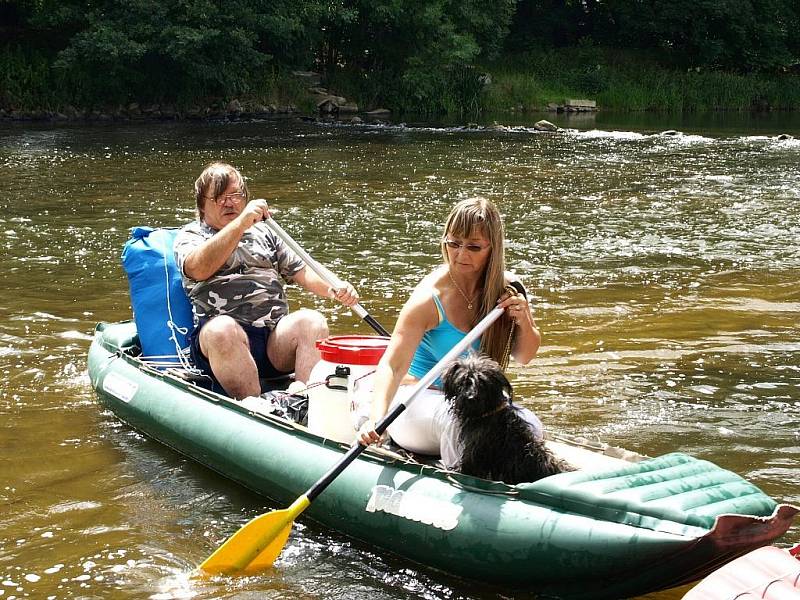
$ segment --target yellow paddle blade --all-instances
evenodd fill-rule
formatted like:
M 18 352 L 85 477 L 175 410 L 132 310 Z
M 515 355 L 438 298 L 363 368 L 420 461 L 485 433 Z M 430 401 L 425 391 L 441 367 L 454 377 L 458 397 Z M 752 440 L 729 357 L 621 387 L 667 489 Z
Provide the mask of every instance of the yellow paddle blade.
M 248 575 L 257 573 L 271 567 L 284 548 L 292 528 L 293 522 L 286 525 L 264 549 L 245 568 L 243 573 Z
M 287 509 L 277 510 L 258 516 L 250 521 L 233 535 L 199 566 L 199 570 L 210 575 L 222 574 L 229 575 L 244 573 L 251 574 L 270 566 L 280 554 L 288 538 L 294 520 L 310 503 L 305 495 L 300 497 Z

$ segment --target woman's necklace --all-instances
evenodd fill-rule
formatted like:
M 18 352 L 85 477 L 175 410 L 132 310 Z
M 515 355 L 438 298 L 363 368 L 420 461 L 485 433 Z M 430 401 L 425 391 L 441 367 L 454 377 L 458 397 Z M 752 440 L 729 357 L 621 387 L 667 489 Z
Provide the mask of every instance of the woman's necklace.
M 473 302 L 458 285 L 452 275 L 448 268 L 448 274 L 452 283 L 465 300 L 466 301 L 468 310 L 473 310 Z

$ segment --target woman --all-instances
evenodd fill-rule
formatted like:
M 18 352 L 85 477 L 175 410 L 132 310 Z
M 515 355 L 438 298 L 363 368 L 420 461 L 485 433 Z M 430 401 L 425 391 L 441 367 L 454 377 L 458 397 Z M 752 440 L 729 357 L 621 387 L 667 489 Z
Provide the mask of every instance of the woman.
M 540 337 L 521 284 L 515 276 L 505 271 L 503 224 L 496 206 L 489 199 L 473 198 L 456 203 L 446 221 L 442 241 L 443 263 L 419 283 L 402 309 L 387 348 L 376 371 L 369 419 L 360 427 L 359 436 L 364 444 L 377 443 L 380 439 L 374 426 L 387 412 L 392 401 L 402 402 L 416 383 L 493 308 L 501 305 L 507 312 L 482 335 L 479 350 L 505 367 L 509 355 L 523 365 L 534 359 L 540 344 Z M 453 441 L 452 420 L 441 392 L 432 389 L 420 394 L 387 430 L 397 444 L 413 452 L 432 455 L 441 455 L 445 464 L 458 462 Z M 527 410 L 532 427 L 541 434 L 541 422 Z

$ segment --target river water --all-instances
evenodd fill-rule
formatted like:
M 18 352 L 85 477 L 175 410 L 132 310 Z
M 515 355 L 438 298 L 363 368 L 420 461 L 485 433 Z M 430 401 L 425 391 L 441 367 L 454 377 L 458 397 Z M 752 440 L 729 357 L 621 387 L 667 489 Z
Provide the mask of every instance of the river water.
M 359 288 L 365 307 L 388 328 L 420 275 L 436 264 L 441 223 L 454 201 L 479 193 L 497 201 L 506 220 L 509 266 L 527 282 L 544 345 L 530 366 L 513 368 L 514 389 L 550 428 L 593 437 L 652 456 L 679 449 L 739 473 L 780 501 L 800 504 L 800 285 L 800 140 L 777 141 L 775 133 L 800 134 L 798 118 L 646 120 L 600 115 L 596 119 L 564 121 L 567 131 L 545 135 L 520 126 L 510 131 L 465 131 L 443 127 L 338 127 L 299 122 L 119 125 L 45 127 L 17 124 L 0 126 L 0 163 L 7 191 L 0 196 L 0 295 L 0 598 L 254 598 L 485 599 L 499 594 L 400 560 L 304 521 L 298 523 L 276 570 L 262 576 L 204 584 L 188 580 L 187 573 L 237 527 L 273 505 L 130 430 L 98 407 L 84 368 L 94 323 L 130 318 L 129 296 L 119 257 L 130 226 L 177 226 L 193 218 L 191 184 L 207 162 L 223 158 L 242 169 L 254 194 L 269 199 L 282 226 L 316 258 Z M 315 306 L 327 314 L 334 333 L 370 332 L 344 309 L 294 290 L 292 306 Z M 680 588 L 646 596 L 653 600 L 677 600 L 686 590 Z M 778 543 L 783 547 L 800 541 L 797 524 Z M 656 135 L 667 128 L 682 128 L 683 136 Z

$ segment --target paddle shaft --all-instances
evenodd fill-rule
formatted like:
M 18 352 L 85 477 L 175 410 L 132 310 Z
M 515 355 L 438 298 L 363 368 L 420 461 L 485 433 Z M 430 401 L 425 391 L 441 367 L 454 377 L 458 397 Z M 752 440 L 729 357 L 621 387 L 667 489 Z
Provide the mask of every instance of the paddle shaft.
M 375 431 L 381 435 L 400 415 L 415 398 L 432 384 L 443 370 L 469 348 L 471 344 L 503 314 L 504 309 L 499 307 L 492 310 L 417 383 L 408 398 L 403 402 L 397 404 L 376 424 Z M 355 442 L 341 460 L 307 491 L 305 495 L 309 503 L 322 493 L 348 465 L 354 461 L 367 447 L 360 442 Z
M 334 274 L 315 260 L 272 218 L 268 217 L 264 221 L 267 226 L 279 237 L 318 275 L 333 289 L 338 290 L 344 288 L 344 283 Z M 390 333 L 379 324 L 361 305 L 357 303 L 350 308 L 363 320 L 373 328 L 380 335 L 389 337 Z

